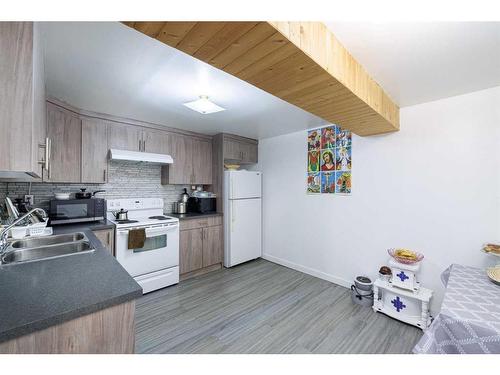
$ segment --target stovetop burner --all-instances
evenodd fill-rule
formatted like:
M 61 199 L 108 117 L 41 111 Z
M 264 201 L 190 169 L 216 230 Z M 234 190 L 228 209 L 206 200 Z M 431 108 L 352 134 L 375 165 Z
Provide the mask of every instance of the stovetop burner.
M 158 216 L 152 216 L 148 218 L 151 219 L 162 220 L 166 220 L 169 219 L 165 216 L 161 215 L 156 215 Z
M 139 221 L 137 220 L 125 219 L 127 220 L 115 220 L 116 223 L 121 224 L 137 223 Z

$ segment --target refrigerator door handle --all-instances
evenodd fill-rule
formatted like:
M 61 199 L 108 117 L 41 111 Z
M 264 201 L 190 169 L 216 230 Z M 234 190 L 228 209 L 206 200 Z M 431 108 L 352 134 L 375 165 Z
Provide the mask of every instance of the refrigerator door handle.
M 230 199 L 233 199 L 234 195 L 234 188 L 233 179 L 231 175 L 229 180 L 230 186 Z
M 230 231 L 233 232 L 234 223 L 235 221 L 234 204 L 234 200 L 231 200 L 231 218 L 230 227 Z

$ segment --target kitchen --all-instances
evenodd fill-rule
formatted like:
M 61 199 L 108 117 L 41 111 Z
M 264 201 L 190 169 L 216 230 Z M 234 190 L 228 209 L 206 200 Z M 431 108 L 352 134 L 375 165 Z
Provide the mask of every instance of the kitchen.
M 310 100 L 326 100 L 332 85 L 324 85 L 324 74 L 291 46 L 279 22 L 215 22 L 208 26 L 202 22 L 93 22 L 1 22 L 0 46 L 11 53 L 3 55 L 1 76 L 9 90 L 1 95 L 0 199 L 5 205 L 2 209 L 4 242 L 0 268 L 0 299 L 6 302 L 0 316 L 0 353 L 263 353 L 298 352 L 411 353 L 439 309 L 440 293 L 422 302 L 423 327 L 352 304 L 349 285 L 356 275 L 368 275 L 383 263 L 391 241 L 423 248 L 427 245 L 408 235 L 403 227 L 390 240 L 376 236 L 385 221 L 367 208 L 375 199 L 362 187 L 374 189 L 370 151 L 385 161 L 380 142 L 396 142 L 407 129 L 399 130 L 399 107 L 387 104 L 384 110 L 360 104 L 334 110 L 352 132 L 329 124 L 324 104 L 310 104 Z M 252 63 L 242 67 L 248 57 L 220 69 L 207 40 L 195 49 L 190 43 L 172 42 L 172 32 L 183 27 L 193 30 L 197 27 L 238 38 L 254 32 L 284 60 L 282 70 L 297 62 L 320 93 L 292 96 L 287 74 L 264 69 L 264 78 L 254 76 Z M 432 247 L 425 253 L 440 263 L 424 263 L 422 282 L 438 291 L 439 274 L 450 262 Z M 479 237 L 496 242 L 494 208 L 485 208 L 486 223 L 468 245 L 478 247 Z M 354 228 L 362 224 L 382 255 L 374 257 L 369 244 Z M 456 255 L 455 262 L 481 267 L 463 251 Z M 407 171 L 386 160 L 409 186 Z M 401 197 L 393 212 L 406 212 L 406 201 Z M 345 179 L 341 186 L 328 180 L 332 173 Z M 480 203 L 488 207 L 493 195 L 489 189 Z M 349 101 L 353 91 L 335 86 Z M 358 332 L 355 341 L 346 340 L 346 332 Z M 482 167 L 494 170 L 496 161 L 487 161 Z M 365 115 L 373 119 L 373 127 L 366 126 Z M 485 113 L 485 128 L 494 120 Z M 498 90 L 484 94 L 496 99 Z M 317 176 L 320 195 L 313 190 Z M 415 184 L 425 195 L 427 186 Z M 475 162 L 484 160 L 480 154 L 473 156 Z M 97 321 L 106 322 L 93 331 Z M 379 194 L 380 201 L 392 199 Z M 373 335 L 383 339 L 374 344 Z M 357 248 L 368 249 L 361 256 Z
M 40 155 L 40 161 L 28 161 L 26 170 L 8 164 L 27 152 L 23 149 L 4 147 L 10 152 L 2 167 L 1 197 L 5 202 L 6 229 L 2 233 L 11 236 L 9 247 L 3 252 L 10 255 L 2 258 L 5 265 L 36 266 L 36 260 L 81 257 L 86 253 L 105 248 L 136 281 L 145 294 L 212 271 L 220 270 L 224 264 L 229 267 L 260 257 L 261 187 L 260 173 L 245 171 L 224 172 L 224 163 L 243 167 L 257 164 L 258 140 L 221 132 L 213 136 L 77 108 L 48 95 L 35 82 L 25 82 L 40 107 L 21 108 L 33 112 L 32 131 L 41 141 L 32 145 L 31 152 Z M 2 37 L 20 35 L 33 44 L 32 59 L 23 67 L 35 77 L 38 69 L 44 70 L 39 51 L 56 47 L 57 41 L 40 41 L 43 25 L 35 23 L 2 24 Z M 22 238 L 37 238 L 37 234 L 59 237 L 67 247 L 71 241 L 65 237 L 68 232 L 74 232 L 72 240 L 81 247 L 66 254 L 48 246 L 49 256 L 35 248 L 33 244 L 54 245 L 44 240 L 22 242 Z M 236 233 L 227 237 L 227 246 L 224 250 L 223 202 L 232 212 L 247 219 L 227 222 Z M 38 328 L 25 327 L 22 319 L 16 319 L 14 326 L 4 328 L 4 340 L 16 335 L 16 325 L 21 325 L 23 335 Z M 237 198 L 254 198 L 247 202 L 255 202 L 251 208 L 237 207 L 224 185 L 231 181 L 231 193 Z M 246 246 L 236 245 L 239 251 L 231 251 L 231 239 L 246 242 Z M 46 111 L 45 123 L 35 120 L 40 114 L 34 111 Z M 35 206 L 45 211 L 37 211 L 22 219 Z M 123 33 L 124 25 L 105 25 L 119 30 Z M 80 27 L 66 24 L 74 33 Z M 117 349 L 103 346 L 98 352 Z M 103 245 L 92 249 L 96 239 Z M 133 346 L 129 341 L 127 351 L 134 352 Z M 224 203 L 224 192 L 229 194 Z

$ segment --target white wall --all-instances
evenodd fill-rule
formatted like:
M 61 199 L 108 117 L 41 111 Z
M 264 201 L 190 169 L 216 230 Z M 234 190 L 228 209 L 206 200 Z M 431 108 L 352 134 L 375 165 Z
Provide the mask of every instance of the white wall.
M 439 275 L 451 262 L 481 267 L 494 260 L 479 251 L 484 241 L 500 241 L 500 87 L 401 109 L 401 131 L 389 135 L 366 137 L 353 137 L 353 191 L 352 196 L 306 195 L 306 131 L 261 140 L 259 147 L 259 168 L 264 172 L 263 187 L 263 246 L 265 258 L 303 271 L 348 287 L 356 275 L 366 274 L 375 277 L 380 266 L 387 263 L 388 257 L 386 249 L 392 247 L 406 247 L 425 253 L 421 274 L 421 284 L 436 291 L 432 307 L 434 314 L 439 309 L 443 290 Z

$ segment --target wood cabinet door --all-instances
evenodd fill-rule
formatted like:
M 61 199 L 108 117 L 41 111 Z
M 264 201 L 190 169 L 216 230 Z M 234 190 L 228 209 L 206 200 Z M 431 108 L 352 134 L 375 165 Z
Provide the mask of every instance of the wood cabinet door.
M 243 155 L 242 154 L 242 147 L 241 143 L 237 141 L 232 139 L 224 138 L 223 143 L 223 152 L 224 160 L 228 160 L 241 161 Z
M 249 143 L 244 143 L 246 144 L 242 144 L 242 162 L 245 163 L 250 163 L 254 164 L 258 162 L 258 146 L 257 144 Z
M 193 168 L 193 138 L 191 137 L 174 134 L 170 134 L 170 153 L 174 161 L 173 164 L 168 165 L 168 184 L 190 184 L 194 183 Z
M 0 171 L 32 171 L 31 137 L 32 133 L 32 123 L 34 119 L 33 112 L 33 92 L 32 88 L 33 68 L 33 22 L 0 22 L 0 132 Z M 37 175 L 40 170 L 37 166 Z
M 82 156 L 81 179 L 81 183 L 104 183 L 107 181 L 108 151 L 107 126 L 107 122 L 95 119 L 84 119 L 82 121 Z
M 180 274 L 182 274 L 202 268 L 203 264 L 203 229 L 201 228 L 182 231 L 180 231 L 180 240 L 179 244 L 180 254 Z
M 101 230 L 94 230 L 93 233 L 106 248 L 108 250 L 109 250 L 112 255 L 114 255 L 114 230 L 112 229 L 105 229 Z
M 164 131 L 144 130 L 143 133 L 144 150 L 145 152 L 165 154 L 170 154 L 170 134 Z
M 196 139 L 196 137 L 193 141 L 193 171 L 194 179 L 192 183 L 196 184 L 211 185 L 212 183 L 212 142 L 208 140 Z
M 142 127 L 124 124 L 114 123 L 110 123 L 108 126 L 108 144 L 109 148 L 124 150 L 135 151 L 141 151 L 142 137 Z
M 203 228 L 203 267 L 207 267 L 222 262 L 223 246 L 223 233 L 222 226 L 213 226 L 209 227 Z
M 81 181 L 81 137 L 82 133 L 81 120 L 76 115 L 57 106 L 47 103 L 47 136 L 50 141 L 50 145 L 49 172 L 44 171 L 44 175 L 43 180 L 47 182 L 66 182 L 68 183 Z

